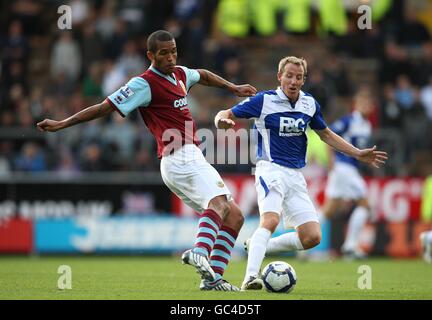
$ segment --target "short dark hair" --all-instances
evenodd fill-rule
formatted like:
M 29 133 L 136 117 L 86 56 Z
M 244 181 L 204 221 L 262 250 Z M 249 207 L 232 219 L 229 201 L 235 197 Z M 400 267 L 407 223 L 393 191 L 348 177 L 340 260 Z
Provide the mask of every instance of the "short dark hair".
M 151 34 L 150 35 L 147 40 L 147 50 L 156 53 L 157 49 L 157 41 L 169 41 L 174 39 L 173 35 L 169 32 L 164 30 L 160 30 L 156 31 Z

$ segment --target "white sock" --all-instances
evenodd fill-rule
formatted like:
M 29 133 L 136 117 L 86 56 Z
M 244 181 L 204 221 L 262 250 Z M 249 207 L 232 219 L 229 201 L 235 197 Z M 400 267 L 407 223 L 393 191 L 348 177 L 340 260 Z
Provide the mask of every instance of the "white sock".
M 367 221 L 369 215 L 368 210 L 364 207 L 360 206 L 355 208 L 349 220 L 347 234 L 345 241 L 343 245 L 344 250 L 353 250 L 357 249 L 358 245 L 359 236 L 361 232 Z
M 271 232 L 268 229 L 260 227 L 254 233 L 250 241 L 248 253 L 248 259 L 246 273 L 244 281 L 248 280 L 250 276 L 258 276 L 260 268 L 265 255 L 267 244 L 271 236 Z
M 268 242 L 267 246 L 266 253 L 271 253 L 285 251 L 303 250 L 304 249 L 297 232 L 288 232 L 290 233 L 286 233 L 274 238 L 271 238 Z

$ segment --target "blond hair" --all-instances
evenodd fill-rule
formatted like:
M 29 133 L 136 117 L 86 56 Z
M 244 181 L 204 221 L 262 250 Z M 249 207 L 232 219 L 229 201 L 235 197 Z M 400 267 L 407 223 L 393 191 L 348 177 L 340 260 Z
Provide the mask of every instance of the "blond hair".
M 304 58 L 300 58 L 293 56 L 287 56 L 280 60 L 278 68 L 278 73 L 282 73 L 283 72 L 286 65 L 290 63 L 293 64 L 300 66 L 302 66 L 304 71 L 304 78 L 306 77 L 307 73 L 307 63 L 305 59 Z

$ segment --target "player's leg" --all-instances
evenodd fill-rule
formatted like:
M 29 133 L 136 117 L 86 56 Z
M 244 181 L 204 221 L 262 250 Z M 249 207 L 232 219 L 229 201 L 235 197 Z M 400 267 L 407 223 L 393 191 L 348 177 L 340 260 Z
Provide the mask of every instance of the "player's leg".
M 422 232 L 420 235 L 420 239 L 422 247 L 422 252 L 423 258 L 426 262 L 431 263 L 432 263 L 432 231 L 425 231 L 427 232 Z
M 297 227 L 297 231 L 299 239 L 302 245 L 305 250 L 310 249 L 316 246 L 320 243 L 322 237 L 321 232 L 321 228 L 319 223 L 315 221 L 311 221 L 303 224 Z
M 200 290 L 238 291 L 239 289 L 222 278 L 231 258 L 231 253 L 233 249 L 239 232 L 244 222 L 244 218 L 240 210 L 234 201 L 227 201 L 227 195 L 220 195 L 210 200 L 208 207 L 215 212 L 221 213 L 223 220 L 215 239 L 214 245 L 210 253 L 210 265 L 215 273 L 215 277 L 214 281 L 203 280 L 200 285 Z
M 338 198 L 334 198 L 326 197 L 325 203 L 322 207 L 321 212 L 322 216 L 327 219 L 334 217 L 345 205 L 345 203 L 342 199 Z
M 194 162 L 186 164 L 190 171 L 187 176 L 186 185 L 182 186 L 181 190 L 185 197 L 183 200 L 187 203 L 192 203 L 192 207 L 201 213 L 198 225 L 198 230 L 194 244 L 194 248 L 185 252 L 183 262 L 190 264 L 194 264 L 189 257 L 193 254 L 199 254 L 205 257 L 209 262 L 211 270 L 212 278 L 208 277 L 202 273 L 204 279 L 199 287 L 203 290 L 214 290 L 235 291 L 239 290 L 221 278 L 230 260 L 231 252 L 244 219 L 239 208 L 235 206 L 230 192 L 221 178 L 218 172 L 206 161 L 204 157 L 198 157 Z M 209 261 L 211 256 L 213 256 L 213 265 L 218 267 L 216 274 Z M 212 254 L 216 242 L 219 251 Z M 226 253 L 219 261 L 217 258 Z M 207 267 L 207 262 L 202 263 Z M 176 181 L 176 185 L 180 182 Z
M 234 201 L 229 201 L 228 204 L 230 208 L 229 212 L 224 219 L 221 227 L 219 230 L 213 249 L 210 254 L 210 263 L 216 275 L 216 279 L 221 279 L 226 269 L 231 258 L 231 253 L 233 249 L 239 233 L 244 221 L 244 218 L 240 209 Z M 209 206 L 213 206 L 211 201 Z
M 205 258 L 205 261 L 201 262 L 205 269 L 204 271 L 197 270 L 200 272 L 204 279 L 213 283 L 221 279 L 221 277 L 216 274 L 210 263 L 210 256 L 221 228 L 223 224 L 223 220 L 227 217 L 230 210 L 230 206 L 227 201 L 226 195 L 219 195 L 209 201 L 207 209 L 203 210 L 198 221 L 198 231 L 195 240 L 193 249 L 186 251 L 182 257 L 184 263 L 194 265 L 194 255 L 199 255 Z M 203 286 L 201 289 L 206 290 Z
M 309 249 L 319 244 L 321 240 L 321 230 L 317 213 L 315 208 L 308 194 L 306 187 L 306 183 L 302 175 L 299 173 L 294 176 L 292 180 L 287 182 L 292 185 L 292 189 L 289 194 L 291 195 L 285 199 L 283 203 L 283 211 L 282 215 L 285 229 L 293 228 L 297 231 L 285 233 L 277 237 L 271 238 L 267 246 L 267 253 L 279 252 L 296 251 Z
M 296 228 L 296 232 L 291 232 L 285 233 L 277 237 L 271 238 L 268 243 L 266 253 L 272 253 L 305 250 L 312 248 L 316 246 L 320 243 L 321 239 L 321 230 L 319 222 L 311 221 L 313 222 L 307 222 L 303 224 Z
M 279 222 L 279 214 L 275 212 L 266 212 L 261 216 L 259 228 L 255 231 L 250 240 L 249 246 L 247 266 L 245 276 L 240 290 L 258 290 L 262 289 L 263 285 L 259 275 L 262 262 L 265 256 L 267 244 L 272 234 L 276 228 Z
M 200 229 L 196 236 L 193 248 L 184 252 L 182 255 L 182 260 L 184 264 L 188 264 L 194 266 L 199 274 L 205 279 L 212 281 L 216 278 L 216 276 L 211 266 L 209 261 L 209 257 L 207 245 L 200 237 L 200 232 L 203 229 Z M 188 205 L 196 210 L 200 210 L 199 209 L 195 202 L 191 201 L 190 198 L 185 195 L 178 189 L 170 185 L 170 189 L 181 199 Z M 202 226 L 206 218 L 201 217 L 199 221 L 199 225 Z
M 209 203 L 207 208 L 202 211 L 198 224 L 198 231 L 197 236 L 195 240 L 194 247 L 208 257 L 210 257 L 210 254 L 213 249 L 217 236 L 225 218 L 226 218 L 229 212 L 230 208 L 225 195 L 221 195 L 213 198 Z
M 259 228 L 254 233 L 251 238 L 249 243 L 247 267 L 244 279 L 242 286 L 242 290 L 256 290 L 262 288 L 262 281 L 259 277 L 260 269 L 265 255 L 268 242 L 279 223 L 280 219 L 280 215 L 282 208 L 283 197 L 281 193 L 273 189 L 270 189 L 265 197 L 259 201 L 259 207 L 261 215 Z
M 239 291 L 240 290 L 223 279 L 223 276 L 231 258 L 231 253 L 233 249 L 239 233 L 244 221 L 244 218 L 239 208 L 233 200 L 230 192 L 217 171 L 205 161 L 196 165 L 197 174 L 194 178 L 194 183 L 197 191 L 204 194 L 200 196 L 201 202 L 201 207 L 208 208 L 202 212 L 203 217 L 207 212 L 212 211 L 218 214 L 221 218 L 221 224 L 214 238 L 213 246 L 209 252 L 210 264 L 215 274 L 215 279 L 212 281 L 202 281 L 200 288 L 203 290 Z
M 194 266 L 197 272 L 205 279 L 210 281 L 214 281 L 216 276 L 210 265 L 209 258 L 209 254 L 212 249 L 220 227 L 222 224 L 222 217 L 212 209 L 203 211 L 208 205 L 207 201 L 203 207 L 203 195 L 205 189 L 198 190 L 194 189 L 194 180 L 197 175 L 197 171 L 195 162 L 184 162 L 180 156 L 175 157 L 173 156 L 163 157 L 161 161 L 161 175 L 164 182 L 170 190 L 176 194 L 182 201 L 197 211 L 202 213 L 199 222 L 198 232 L 195 239 L 193 248 L 182 253 L 182 260 L 184 264 L 188 264 Z
M 365 257 L 365 254 L 360 250 L 359 245 L 359 240 L 361 232 L 365 226 L 370 216 L 370 211 L 367 199 L 363 198 L 358 201 L 356 206 L 351 215 L 348 224 L 347 231 L 344 243 L 342 246 L 342 251 L 344 255 L 354 258 L 360 258 Z
M 351 208 L 354 202 L 355 208 L 351 214 L 344 243 L 342 247 L 342 252 L 346 257 L 353 258 L 361 258 L 366 255 L 360 249 L 358 244 L 361 231 L 364 227 L 370 215 L 370 208 L 367 199 L 367 188 L 364 180 L 356 168 L 347 164 L 337 163 L 329 177 L 326 189 L 326 198 L 339 200 L 335 201 L 330 201 L 329 208 L 324 207 L 323 211 L 327 216 L 331 216 L 338 211 L 349 211 L 346 209 Z
M 357 170 L 353 168 L 351 173 L 347 179 L 347 183 L 349 183 L 349 187 L 347 189 L 347 193 L 346 198 L 353 199 L 356 206 L 351 215 L 348 224 L 347 232 L 344 243 L 342 247 L 342 252 L 347 258 L 354 259 L 360 259 L 365 257 L 367 255 L 359 248 L 359 238 L 362 231 L 371 215 L 370 207 L 367 198 L 367 190 L 366 183 Z

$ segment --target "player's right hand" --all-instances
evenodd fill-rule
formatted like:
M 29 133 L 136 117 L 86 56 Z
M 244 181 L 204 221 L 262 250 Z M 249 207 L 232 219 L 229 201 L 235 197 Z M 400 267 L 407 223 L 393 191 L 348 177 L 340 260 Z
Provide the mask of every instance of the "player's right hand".
M 216 126 L 220 129 L 229 129 L 234 127 L 235 126 L 235 122 L 233 120 L 229 119 L 220 119 L 218 122 L 218 126 Z
M 46 119 L 42 121 L 38 123 L 37 122 L 37 126 L 38 130 L 44 132 L 44 131 L 55 132 L 61 129 L 61 123 L 62 122 L 49 119 Z
M 233 93 L 239 97 L 248 97 L 253 96 L 257 93 L 257 89 L 251 85 L 249 84 L 245 84 L 243 85 L 235 85 L 232 90 Z
M 376 168 L 379 168 L 380 164 L 385 164 L 385 163 L 388 158 L 388 156 L 386 152 L 376 150 L 377 146 L 373 146 L 375 147 L 360 150 L 357 159 L 370 165 L 371 165 Z

